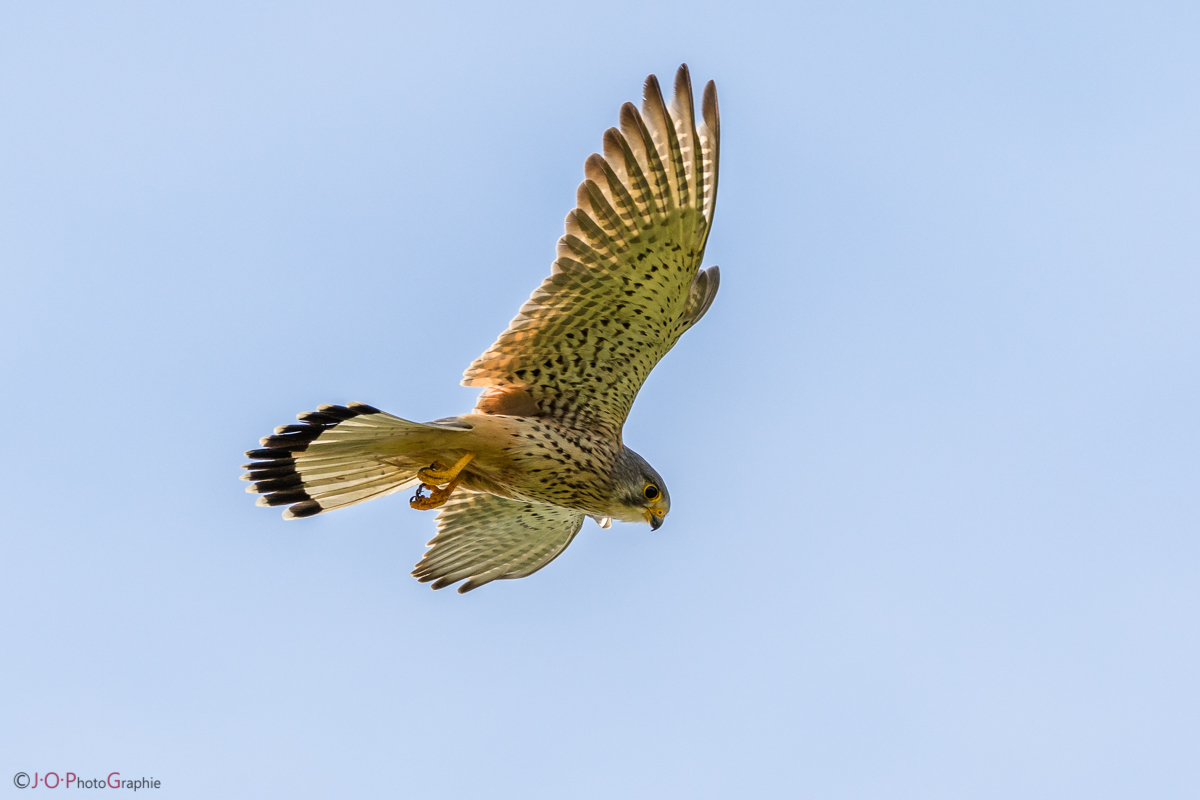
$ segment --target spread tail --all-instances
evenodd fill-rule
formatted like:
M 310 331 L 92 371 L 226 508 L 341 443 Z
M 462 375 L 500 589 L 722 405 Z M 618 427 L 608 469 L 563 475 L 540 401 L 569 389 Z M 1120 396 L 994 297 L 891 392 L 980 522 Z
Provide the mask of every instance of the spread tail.
M 261 439 L 262 448 L 245 453 L 252 461 L 242 467 L 249 470 L 241 479 L 253 482 L 246 491 L 263 495 L 256 503 L 263 506 L 291 506 L 282 513 L 285 519 L 306 517 L 394 493 L 417 484 L 416 472 L 434 461 L 437 452 L 456 448 L 455 436 L 472 428 L 453 422 L 413 423 L 358 402 L 345 405 L 321 405 L 317 411 L 297 415 L 302 423 L 277 427 L 274 435 Z

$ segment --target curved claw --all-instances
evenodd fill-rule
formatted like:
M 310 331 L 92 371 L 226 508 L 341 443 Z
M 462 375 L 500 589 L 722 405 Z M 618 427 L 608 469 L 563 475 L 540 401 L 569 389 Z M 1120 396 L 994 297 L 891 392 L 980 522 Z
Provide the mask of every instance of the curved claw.
M 418 486 L 417 492 L 410 500 L 410 507 L 419 510 L 430 510 L 441 506 L 449 499 L 450 495 L 457 484 L 457 479 L 444 488 L 432 487 L 423 483 Z M 431 494 L 427 497 L 421 494 L 422 490 L 429 490 Z

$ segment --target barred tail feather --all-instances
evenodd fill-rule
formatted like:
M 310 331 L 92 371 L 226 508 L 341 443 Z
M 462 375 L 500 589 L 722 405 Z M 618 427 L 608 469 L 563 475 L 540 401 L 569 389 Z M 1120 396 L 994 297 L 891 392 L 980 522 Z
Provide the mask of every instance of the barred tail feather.
M 256 503 L 263 506 L 291 506 L 282 513 L 285 519 L 306 517 L 397 492 L 417 484 L 416 472 L 433 461 L 432 452 L 455 446 L 447 438 L 472 429 L 452 421 L 415 424 L 362 403 L 343 405 L 321 405 L 317 411 L 297 415 L 303 424 L 281 426 L 261 441 L 262 447 L 245 453 L 252 461 L 242 467 L 248 471 L 241 479 L 252 482 L 246 491 L 262 495 Z

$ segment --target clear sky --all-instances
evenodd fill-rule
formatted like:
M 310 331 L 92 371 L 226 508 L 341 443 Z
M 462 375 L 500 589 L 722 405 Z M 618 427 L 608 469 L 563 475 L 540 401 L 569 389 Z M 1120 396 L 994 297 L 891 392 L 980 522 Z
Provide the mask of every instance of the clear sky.
M 1196 798 L 1200 793 L 1200 9 L 1195 3 L 614 3 L 577 4 L 229 3 L 5 3 L 0 12 L 0 484 L 5 488 L 0 557 L 0 795 L 17 772 L 159 778 L 153 797 L 838 798 Z M 686 60 L 698 85 L 716 79 L 724 124 L 720 194 L 706 263 L 722 266 L 721 296 L 647 381 L 624 434 L 668 481 L 674 510 L 664 527 L 589 524 L 561 559 L 530 579 L 493 584 L 464 597 L 409 578 L 434 522 L 398 497 L 286 524 L 243 492 L 241 453 L 298 412 L 355 399 L 418 421 L 469 411 L 476 393 L 457 382 L 546 273 L 587 156 L 650 71 L 666 79 Z

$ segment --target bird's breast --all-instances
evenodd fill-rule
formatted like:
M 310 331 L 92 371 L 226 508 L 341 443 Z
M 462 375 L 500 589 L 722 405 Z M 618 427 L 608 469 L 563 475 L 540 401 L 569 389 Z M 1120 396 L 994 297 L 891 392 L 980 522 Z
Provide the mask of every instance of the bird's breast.
M 465 484 L 470 488 L 516 499 L 552 504 L 592 513 L 603 513 L 610 505 L 613 463 L 620 446 L 620 442 L 578 426 L 564 426 L 549 418 L 473 414 L 458 418 L 473 428 L 472 443 L 476 456 L 469 468 Z

